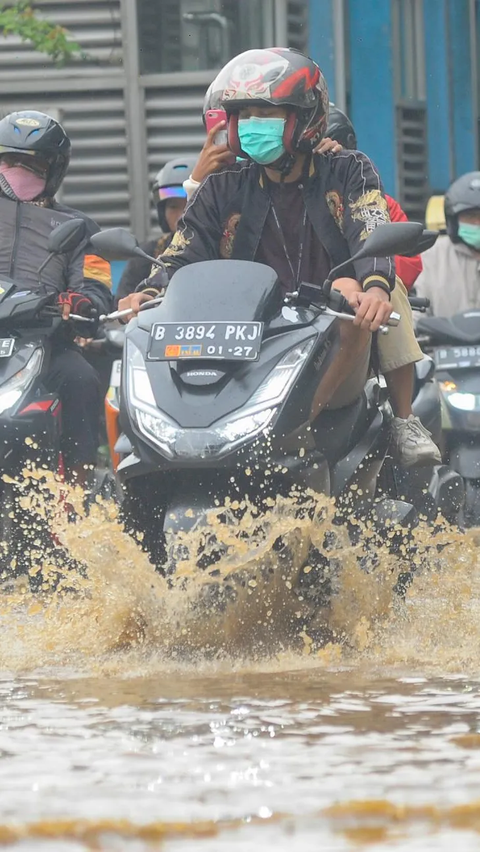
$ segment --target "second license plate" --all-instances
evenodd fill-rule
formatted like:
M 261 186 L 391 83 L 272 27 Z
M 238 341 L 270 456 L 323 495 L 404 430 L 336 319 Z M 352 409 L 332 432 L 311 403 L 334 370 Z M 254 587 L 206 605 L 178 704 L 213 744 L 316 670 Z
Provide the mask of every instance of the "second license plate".
M 474 368 L 480 366 L 480 346 L 459 346 L 455 347 L 439 347 L 434 350 L 434 355 L 436 364 L 439 369 L 457 369 Z
M 263 323 L 255 322 L 235 323 L 237 322 L 223 322 L 155 323 L 152 327 L 147 357 L 151 360 L 206 359 L 238 360 L 245 361 L 258 359 L 262 339 Z

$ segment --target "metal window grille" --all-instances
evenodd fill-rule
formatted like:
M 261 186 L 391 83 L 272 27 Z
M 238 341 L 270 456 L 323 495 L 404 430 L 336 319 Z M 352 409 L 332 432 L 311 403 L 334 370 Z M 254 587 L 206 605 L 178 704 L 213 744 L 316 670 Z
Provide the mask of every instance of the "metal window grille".
M 427 118 L 425 105 L 421 104 L 414 105 L 410 103 L 397 105 L 396 117 L 397 121 L 397 151 L 399 194 L 399 202 L 410 219 L 417 221 L 423 221 L 425 208 L 429 193 L 428 180 L 427 129 Z

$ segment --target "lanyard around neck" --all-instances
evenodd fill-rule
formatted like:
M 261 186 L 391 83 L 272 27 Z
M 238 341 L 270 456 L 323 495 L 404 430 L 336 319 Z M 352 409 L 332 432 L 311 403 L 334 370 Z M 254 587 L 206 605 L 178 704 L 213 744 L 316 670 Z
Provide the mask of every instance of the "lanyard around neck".
M 278 231 L 280 235 L 285 256 L 291 272 L 293 285 L 292 290 L 295 290 L 299 286 L 304 247 L 307 216 L 306 206 L 304 209 L 301 232 L 297 270 L 296 275 L 294 269 L 288 250 L 286 242 L 282 228 L 272 199 L 270 199 L 271 204 L 271 208 Z

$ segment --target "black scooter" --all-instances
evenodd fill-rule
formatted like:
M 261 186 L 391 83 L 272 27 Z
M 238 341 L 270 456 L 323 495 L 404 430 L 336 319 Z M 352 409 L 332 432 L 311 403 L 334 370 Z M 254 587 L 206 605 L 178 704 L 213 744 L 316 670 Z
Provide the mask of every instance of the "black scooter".
M 441 395 L 443 414 L 442 423 L 445 454 L 451 468 L 462 476 L 465 487 L 465 501 L 459 521 L 466 526 L 480 526 L 480 310 L 471 310 L 448 319 L 428 316 L 422 317 L 417 324 L 417 336 L 422 346 L 432 357 L 436 366 L 436 378 Z
M 21 283 L 4 277 L 0 281 L 0 546 L 0 562 L 7 566 L 9 573 L 24 573 L 29 570 L 28 552 L 30 544 L 45 536 L 45 525 L 32 524 L 32 520 L 20 507 L 15 480 L 23 481 L 25 466 L 62 473 L 61 440 L 61 404 L 58 394 L 48 392 L 44 383 L 50 364 L 53 338 L 62 322 L 55 295 L 49 288 L 48 281 L 36 292 L 28 291 Z M 49 255 L 39 271 L 39 281 L 49 260 L 56 254 L 68 253 L 78 246 L 85 236 L 85 222 L 80 219 L 71 219 L 51 231 L 48 243 Z
M 371 379 L 359 399 L 338 411 L 325 411 L 312 422 L 312 404 L 319 384 L 332 359 L 338 339 L 338 319 L 354 319 L 330 284 L 341 268 L 337 267 L 323 287 L 303 283 L 285 304 L 273 269 L 253 262 L 215 260 L 187 266 L 177 272 L 161 303 L 142 311 L 127 327 L 122 373 L 120 415 L 123 432 L 115 449 L 122 456 L 118 471 L 127 525 L 142 535 L 143 544 L 160 571 L 174 571 L 169 544 L 179 533 L 208 524 L 208 514 L 227 501 L 247 497 L 260 507 L 264 506 L 266 497 L 287 494 L 295 487 L 335 497 L 339 506 L 364 517 L 370 512 L 382 526 L 392 520 L 413 524 L 415 515 L 413 506 L 386 493 L 378 495 L 379 476 L 387 454 L 391 409 L 377 381 Z M 413 222 L 377 227 L 354 258 L 418 252 L 423 233 L 422 226 Z M 118 228 L 96 234 L 92 240 L 98 254 L 109 260 L 144 255 L 133 235 Z M 446 468 L 440 468 L 433 496 L 436 505 L 458 501 L 458 478 Z

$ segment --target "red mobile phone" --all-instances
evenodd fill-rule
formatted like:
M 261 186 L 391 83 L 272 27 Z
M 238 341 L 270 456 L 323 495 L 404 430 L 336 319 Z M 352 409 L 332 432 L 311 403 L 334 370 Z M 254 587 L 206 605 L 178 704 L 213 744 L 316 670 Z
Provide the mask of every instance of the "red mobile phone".
M 212 109 L 205 112 L 205 122 L 207 133 L 222 120 L 226 122 L 227 120 L 227 115 L 225 109 Z M 225 126 L 225 129 L 219 131 L 214 138 L 214 143 L 217 145 L 227 144 L 227 130 Z

